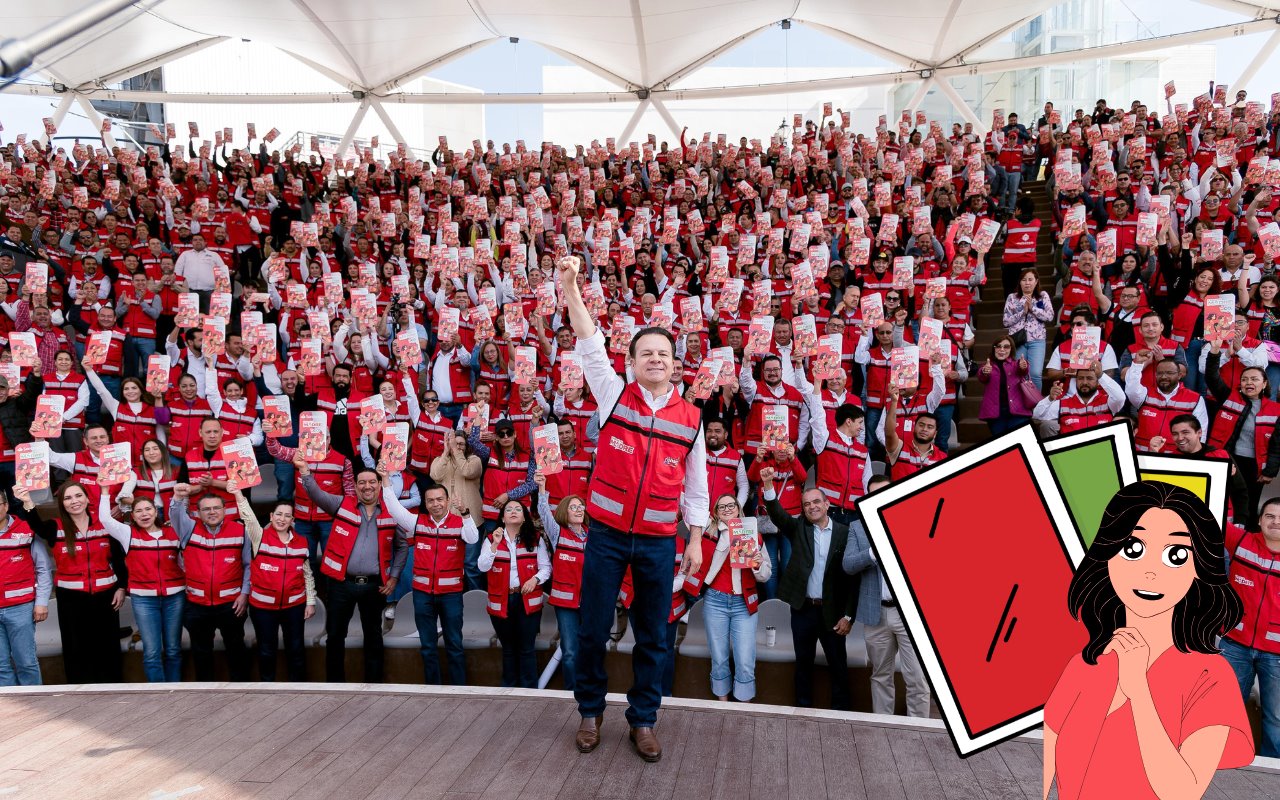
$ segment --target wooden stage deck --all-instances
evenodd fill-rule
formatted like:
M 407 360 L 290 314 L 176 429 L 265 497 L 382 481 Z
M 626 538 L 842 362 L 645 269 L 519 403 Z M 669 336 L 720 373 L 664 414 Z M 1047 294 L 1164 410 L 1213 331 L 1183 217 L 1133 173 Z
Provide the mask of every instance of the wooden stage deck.
M 967 800 L 1040 799 L 1042 749 L 1037 736 L 1020 738 L 961 761 L 939 722 L 678 699 L 665 702 L 659 729 L 665 752 L 662 762 L 646 765 L 630 749 L 621 707 L 611 701 L 599 750 L 580 756 L 571 742 L 579 717 L 567 693 L 490 689 L 311 684 L 244 685 L 186 684 L 173 686 L 63 687 L 0 691 L 0 796 L 7 798 L 143 798 L 150 800 L 270 797 L 519 799 L 523 798 L 713 798 L 782 800 L 789 798 Z M 1219 773 L 1206 796 L 1215 800 L 1261 800 L 1280 797 L 1280 762 L 1264 760 L 1246 769 Z

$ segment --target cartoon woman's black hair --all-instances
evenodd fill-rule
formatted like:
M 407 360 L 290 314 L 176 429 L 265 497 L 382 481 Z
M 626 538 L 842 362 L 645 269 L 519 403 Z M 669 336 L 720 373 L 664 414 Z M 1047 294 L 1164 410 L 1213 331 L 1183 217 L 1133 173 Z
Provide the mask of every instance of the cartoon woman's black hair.
M 1107 565 L 1129 539 L 1143 514 L 1152 508 L 1168 509 L 1178 514 L 1190 532 L 1196 577 L 1186 595 L 1173 609 L 1173 644 L 1182 652 L 1218 653 L 1214 638 L 1237 626 L 1243 615 L 1243 606 L 1233 588 L 1228 584 L 1223 531 L 1204 502 L 1198 496 L 1183 488 L 1158 481 L 1141 481 L 1124 487 L 1115 494 L 1106 508 L 1096 537 L 1071 582 L 1068 595 L 1068 607 L 1073 617 L 1082 621 L 1091 637 L 1081 654 L 1085 661 L 1093 666 L 1117 629 L 1125 626 L 1125 607 L 1111 584 Z

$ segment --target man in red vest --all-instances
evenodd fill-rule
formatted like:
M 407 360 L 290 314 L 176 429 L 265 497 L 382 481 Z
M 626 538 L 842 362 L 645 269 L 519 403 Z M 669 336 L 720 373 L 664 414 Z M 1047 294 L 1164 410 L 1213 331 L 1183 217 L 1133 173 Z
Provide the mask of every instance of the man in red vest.
M 678 516 L 682 513 L 690 534 L 682 568 L 695 575 L 701 566 L 701 536 L 709 516 L 706 476 L 706 451 L 698 408 L 681 397 L 673 385 L 675 343 L 670 331 L 658 328 L 640 329 L 630 342 L 629 357 L 635 381 L 629 383 L 614 370 L 603 336 L 586 307 L 578 281 L 580 260 L 575 257 L 562 260 L 562 289 L 587 383 L 600 408 L 601 429 L 588 499 L 589 530 L 582 590 L 581 619 L 575 695 L 583 719 L 574 740 L 580 752 L 592 752 L 598 745 L 608 683 L 603 654 L 614 622 L 614 603 L 630 566 L 635 594 L 630 611 L 636 640 L 633 658 L 634 683 L 628 694 L 630 738 L 638 754 L 646 761 L 659 761 L 662 751 L 654 730 L 662 694 L 663 669 L 668 656 L 667 623 L 672 601 L 671 567 L 675 559 Z
M 1041 399 L 1033 410 L 1033 418 L 1056 428 L 1059 433 L 1067 434 L 1109 423 L 1125 404 L 1126 398 L 1123 388 L 1102 370 L 1100 359 L 1095 359 L 1093 368 L 1075 371 L 1073 391 L 1066 391 L 1062 381 L 1055 381 L 1048 395 Z
M 1209 427 L 1205 403 L 1201 395 L 1182 384 L 1180 366 L 1174 360 L 1162 360 L 1155 364 L 1156 389 L 1149 392 L 1142 380 L 1142 373 L 1152 359 L 1150 352 L 1144 351 L 1134 355 L 1133 364 L 1125 376 L 1125 390 L 1129 401 L 1137 411 L 1138 421 L 1135 436 L 1135 446 L 1139 451 L 1172 453 L 1174 449 L 1171 441 L 1170 426 L 1175 417 L 1188 413 L 1193 414 L 1200 424 L 1202 431 Z
M 1236 675 L 1243 696 L 1247 701 L 1257 678 L 1262 716 L 1262 736 L 1257 755 L 1273 758 L 1280 757 L 1280 594 L 1275 590 L 1280 578 L 1280 498 L 1271 498 L 1263 504 L 1260 517 L 1261 532 L 1248 534 L 1239 526 L 1228 526 L 1225 543 L 1229 559 L 1229 582 L 1243 604 L 1244 615 L 1239 625 L 1224 634 L 1219 647 Z

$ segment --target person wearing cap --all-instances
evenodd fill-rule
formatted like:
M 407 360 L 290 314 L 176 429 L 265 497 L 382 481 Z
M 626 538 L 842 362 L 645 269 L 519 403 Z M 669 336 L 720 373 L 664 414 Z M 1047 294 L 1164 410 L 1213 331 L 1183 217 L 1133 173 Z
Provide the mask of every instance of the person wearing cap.
M 709 517 L 705 443 L 698 408 L 680 396 L 673 385 L 675 339 L 666 329 L 648 328 L 638 331 L 631 341 L 628 354 L 635 380 L 630 382 L 616 372 L 605 350 L 604 336 L 584 303 L 578 281 L 581 261 L 575 257 L 560 261 L 562 289 L 588 386 L 602 409 L 599 445 L 587 499 L 589 524 L 582 589 L 581 618 L 575 694 L 582 720 L 574 739 L 579 752 L 590 753 L 598 747 L 608 681 L 603 656 L 614 621 L 614 604 L 629 566 L 635 592 L 630 611 L 636 642 L 632 657 L 634 682 L 628 694 L 630 739 L 641 759 L 651 762 L 661 759 L 662 749 L 654 730 L 662 695 L 663 668 L 668 658 L 668 618 L 672 605 L 672 569 L 677 557 L 677 521 L 682 513 L 690 536 L 684 552 L 683 572 L 697 575 L 702 565 L 702 534 Z

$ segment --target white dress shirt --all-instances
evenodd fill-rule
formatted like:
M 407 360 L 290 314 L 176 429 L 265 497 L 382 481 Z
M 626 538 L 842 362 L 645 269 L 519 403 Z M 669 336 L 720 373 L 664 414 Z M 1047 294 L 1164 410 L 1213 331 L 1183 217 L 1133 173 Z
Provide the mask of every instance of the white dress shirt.
M 515 566 L 515 556 L 517 545 L 511 534 L 503 529 L 503 536 L 506 542 L 507 550 L 506 558 L 512 563 L 509 572 L 509 587 L 512 593 L 518 593 L 521 586 L 518 570 Z M 536 549 L 538 567 L 535 576 L 538 583 L 544 583 L 551 577 L 551 563 L 544 539 L 540 537 Z M 484 539 L 481 552 L 477 559 L 477 566 L 483 572 L 489 572 L 497 556 L 492 546 L 491 536 Z

